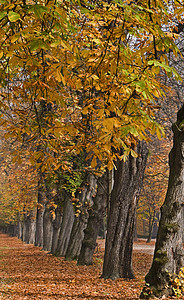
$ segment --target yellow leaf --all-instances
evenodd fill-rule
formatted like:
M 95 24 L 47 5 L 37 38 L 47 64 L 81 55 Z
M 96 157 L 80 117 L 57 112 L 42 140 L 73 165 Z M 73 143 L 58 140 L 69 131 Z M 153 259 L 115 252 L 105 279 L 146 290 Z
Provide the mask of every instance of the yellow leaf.
M 158 127 L 156 127 L 156 133 L 159 140 L 161 140 L 161 133 Z
M 115 128 L 119 128 L 121 125 L 117 118 L 114 118 L 114 126 Z
M 66 84 L 65 77 L 61 74 L 62 82 L 65 86 Z
M 114 118 L 108 118 L 103 121 L 103 125 L 106 129 L 110 131 L 113 130 L 114 122 Z
M 91 77 L 95 80 L 99 80 L 99 77 L 97 75 L 93 74 Z
M 12 43 L 16 42 L 19 38 L 19 35 L 15 35 L 11 37 L 11 41 Z
M 159 98 L 161 96 L 159 91 L 157 89 L 153 89 L 152 92 L 155 97 Z
M 62 47 L 70 51 L 72 51 L 71 47 L 68 43 L 64 42 L 61 40 L 60 43 Z
M 62 82 L 65 86 L 66 84 L 66 82 L 64 77 L 58 69 L 56 69 L 54 73 L 55 78 L 58 82 Z
M 131 149 L 130 152 L 131 152 L 131 156 L 137 158 L 138 156 L 138 155 L 135 151 Z
M 109 161 L 107 165 L 108 170 L 112 170 L 114 166 L 113 165 L 112 161 Z
M 80 89 L 82 86 L 81 80 L 80 79 L 76 81 L 75 84 L 77 89 Z
M 94 168 L 97 166 L 96 157 L 94 155 L 91 163 L 91 167 Z

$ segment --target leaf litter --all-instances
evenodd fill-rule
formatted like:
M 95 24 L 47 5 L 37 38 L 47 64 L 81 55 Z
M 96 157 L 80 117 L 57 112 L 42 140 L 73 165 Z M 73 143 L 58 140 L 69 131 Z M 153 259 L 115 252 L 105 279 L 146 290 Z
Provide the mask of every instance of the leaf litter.
M 20 240 L 15 237 L 10 237 L 5 234 L 0 234 L 0 299 L 11 299 L 15 300 L 32 299 L 42 299 L 46 300 L 59 299 L 69 299 L 73 300 L 78 299 L 118 299 L 133 300 L 138 299 L 144 283 L 144 278 L 151 265 L 152 259 L 152 255 L 140 252 L 136 250 L 133 254 L 133 263 L 136 279 L 132 280 L 119 279 L 113 280 L 100 278 L 102 268 L 104 249 L 99 246 L 94 256 L 94 264 L 91 266 L 78 266 L 75 261 L 67 261 L 60 257 L 56 257 L 44 251 L 39 247 L 25 244 Z

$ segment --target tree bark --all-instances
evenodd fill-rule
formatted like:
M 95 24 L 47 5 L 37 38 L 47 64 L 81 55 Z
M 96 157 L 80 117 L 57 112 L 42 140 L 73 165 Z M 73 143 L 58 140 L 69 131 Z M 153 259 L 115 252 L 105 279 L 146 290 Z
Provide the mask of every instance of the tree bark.
M 35 246 L 42 247 L 43 247 L 43 218 L 45 207 L 43 206 L 42 208 L 38 208 L 37 210 L 36 223 L 36 230 L 35 235 L 36 233 L 35 240 Z
M 23 231 L 22 227 L 22 223 L 19 219 L 18 224 L 18 238 L 21 239 L 22 239 L 22 231 Z
M 66 260 L 73 260 L 78 258 L 80 251 L 82 242 L 84 235 L 84 229 L 86 228 L 87 224 L 88 216 L 87 209 L 85 210 L 83 210 L 83 214 L 80 214 L 80 216 L 76 217 L 75 218 L 71 233 L 70 238 L 65 256 Z
M 84 231 L 84 237 L 80 253 L 78 260 L 78 264 L 81 265 L 91 265 L 93 262 L 93 257 L 94 251 L 96 247 L 96 242 L 97 236 L 99 232 L 100 226 L 102 225 L 105 214 L 107 203 L 108 194 L 107 173 L 105 173 L 102 177 L 98 178 L 97 185 L 98 185 L 97 192 L 97 193 L 93 201 L 95 201 L 94 202 L 93 206 L 89 209 L 89 217 L 87 227 Z
M 6 227 L 5 228 L 5 233 L 7 233 L 9 235 L 13 237 L 14 236 L 18 236 L 18 226 L 15 224 L 10 224 Z
M 137 213 L 136 211 L 135 213 L 134 226 L 134 241 L 138 241 L 137 227 L 137 215 L 136 217 Z
M 184 205 L 182 205 L 182 226 L 184 229 Z M 184 232 L 183 230 L 182 241 L 184 244 Z
M 59 236 L 57 248 L 55 253 L 54 254 L 58 256 L 65 256 L 69 241 L 72 228 L 74 221 L 74 211 L 73 206 L 68 196 L 66 194 L 65 196 L 63 210 L 63 214 L 61 226 Z
M 17 226 L 18 230 L 17 237 L 20 239 L 22 239 L 23 227 L 22 220 L 21 219 L 21 215 L 19 212 L 18 215 Z
M 84 237 L 84 231 L 87 225 L 89 215 L 88 212 L 88 207 L 92 205 L 93 201 L 93 199 L 96 193 L 96 189 L 97 181 L 94 175 L 90 174 L 88 174 L 81 189 L 81 193 L 79 193 L 75 196 L 79 199 L 79 203 L 81 204 L 79 217 L 75 216 L 75 220 L 73 225 L 71 234 L 66 254 L 65 256 L 67 260 L 70 260 L 77 259 L 80 253 L 81 248 L 83 239 Z
M 52 217 L 50 209 L 47 204 L 45 207 L 45 209 L 43 217 L 43 250 L 47 251 L 51 251 L 52 243 L 53 230 Z
M 22 237 L 23 241 L 24 242 L 28 244 L 34 244 L 35 240 L 35 236 L 36 220 L 36 212 L 34 211 L 32 211 L 28 213 L 30 214 L 25 214 L 23 224 L 23 233 Z
M 41 177 L 38 183 L 38 205 L 37 209 L 36 224 L 35 241 L 35 246 L 42 247 L 43 247 L 43 219 L 45 207 L 46 196 L 45 195 L 45 189 L 43 183 L 42 177 Z
M 153 261 L 151 268 L 146 276 L 146 282 L 149 286 L 145 287 L 142 292 L 141 298 L 144 298 L 148 294 L 158 296 L 167 295 L 172 295 L 173 291 L 170 285 L 170 275 L 178 274 L 181 268 L 184 264 L 184 255 L 182 241 L 183 228 L 182 225 L 182 207 L 184 200 L 184 133 L 183 129 L 184 117 L 184 104 L 178 112 L 177 117 L 177 122 L 173 124 L 172 128 L 174 133 L 173 140 L 173 147 L 169 155 L 169 162 L 170 170 L 167 194 L 166 195 L 165 201 L 161 208 L 161 217 L 157 237 Z
M 153 216 L 151 212 L 150 211 L 149 222 L 149 232 L 148 237 L 146 243 L 150 243 L 151 241 L 153 229 L 153 227 L 155 220 L 155 215 L 156 213 L 154 209 L 153 214 Z
M 126 162 L 120 161 L 117 162 L 117 168 L 114 175 L 114 186 L 111 195 L 109 217 L 108 215 L 107 232 L 104 260 L 102 277 L 114 279 L 122 277 L 127 278 L 134 278 L 132 267 L 132 251 L 133 245 L 134 225 L 135 215 L 137 204 L 137 199 L 143 179 L 148 152 L 145 143 L 142 142 L 137 145 L 138 158 L 130 156 L 128 157 Z
M 62 221 L 63 211 L 61 206 L 59 204 L 58 207 L 56 209 L 55 214 L 55 218 L 53 222 L 53 233 L 52 242 L 51 253 L 54 254 L 55 254 L 57 248 L 59 237 L 60 230 Z
M 51 251 L 53 234 L 53 217 L 51 212 L 52 212 L 53 209 L 53 214 L 55 209 L 52 205 L 52 203 L 54 199 L 52 192 L 52 189 L 48 183 L 49 182 L 45 179 L 44 183 L 45 185 L 46 198 L 44 215 L 43 216 L 43 250 L 47 251 Z

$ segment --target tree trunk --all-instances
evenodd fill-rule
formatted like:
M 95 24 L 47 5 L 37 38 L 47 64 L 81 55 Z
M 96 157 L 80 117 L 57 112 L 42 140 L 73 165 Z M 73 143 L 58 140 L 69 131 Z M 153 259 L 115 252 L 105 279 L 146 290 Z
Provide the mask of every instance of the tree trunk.
M 59 236 L 57 248 L 56 252 L 54 254 L 58 256 L 65 256 L 69 241 L 72 228 L 74 221 L 74 211 L 73 206 L 70 200 L 67 195 L 65 195 L 63 211 L 63 214 L 61 226 Z
M 43 247 L 43 221 L 44 209 L 45 211 L 44 205 L 42 208 L 38 208 L 37 210 L 36 223 L 36 230 L 35 235 L 36 233 L 35 240 L 35 246 L 42 247 Z
M 58 207 L 56 209 L 55 214 L 55 218 L 53 222 L 53 233 L 52 242 L 51 253 L 54 254 L 55 254 L 57 248 L 59 237 L 60 230 L 61 226 L 62 220 L 63 211 L 61 207 L 58 205 Z
M 110 208 L 107 226 L 107 233 L 102 277 L 114 279 L 122 277 L 127 278 L 134 278 L 132 267 L 132 251 L 133 245 L 134 225 L 135 215 L 137 204 L 137 199 L 142 183 L 148 152 L 145 143 L 139 143 L 136 150 L 138 154 L 137 158 L 130 156 L 128 157 L 126 162 L 120 161 L 117 162 L 117 169 L 115 170 L 113 191 L 112 189 L 110 204 Z
M 27 243 L 28 244 L 34 244 L 35 240 L 35 236 L 36 220 L 36 213 L 37 212 L 33 211 L 28 214 L 30 215 L 25 214 L 24 218 L 23 227 L 23 242 Z
M 22 230 L 22 224 L 21 215 L 22 214 L 18 213 L 17 228 L 17 235 L 18 239 L 22 239 L 22 232 L 23 228 Z
M 182 206 L 182 226 L 184 229 L 184 203 Z M 184 232 L 183 230 L 182 241 L 184 244 Z
M 22 231 L 23 231 L 22 227 L 22 223 L 19 219 L 18 224 L 18 238 L 21 239 L 22 239 Z
M 145 239 L 146 233 L 146 221 L 147 220 L 143 219 L 143 235 Z
M 7 234 L 9 235 L 13 237 L 13 236 L 17 236 L 17 228 L 16 224 L 9 224 L 7 228 L 6 226 Z
M 34 211 L 34 214 L 30 216 L 29 217 L 29 236 L 28 243 L 30 244 L 34 244 L 35 240 L 35 236 L 36 222 L 36 214 Z
M 146 243 L 150 243 L 151 241 L 153 229 L 153 227 L 155 220 L 155 212 L 156 214 L 155 209 L 152 216 L 152 214 L 150 211 L 149 224 L 149 232 L 148 237 Z
M 138 241 L 137 227 L 137 213 L 135 213 L 134 227 L 134 241 Z
M 35 246 L 42 247 L 43 247 L 43 219 L 45 207 L 44 202 L 45 204 L 46 198 L 45 193 L 45 189 L 42 182 L 44 180 L 40 179 L 38 183 L 38 205 L 37 209 L 36 224 L 35 241 Z
M 52 244 L 53 226 L 52 221 L 52 217 L 50 209 L 47 204 L 45 207 L 45 209 L 43 217 L 43 250 L 47 251 L 51 251 Z
M 178 274 L 181 268 L 184 264 L 183 254 L 184 255 L 182 240 L 183 229 L 182 224 L 182 210 L 184 190 L 184 133 L 183 129 L 184 117 L 184 104 L 178 112 L 177 117 L 177 122 L 172 127 L 174 135 L 173 138 L 173 147 L 170 153 L 169 158 L 170 173 L 169 176 L 168 188 L 164 204 L 161 209 L 161 217 L 157 237 L 153 261 L 150 271 L 146 276 L 146 282 L 150 286 L 144 288 L 141 295 L 141 298 L 145 298 L 145 294 L 151 293 L 156 296 L 168 295 L 172 295 L 173 291 L 171 286 L 169 286 L 170 280 L 170 275 Z
M 71 233 L 70 238 L 65 256 L 66 260 L 73 260 L 78 258 L 80 251 L 84 234 L 84 229 L 86 228 L 87 224 L 88 216 L 87 209 L 84 210 L 82 215 L 81 213 L 80 216 L 76 217 L 75 218 Z
M 97 183 L 98 187 L 97 189 L 97 193 L 93 201 L 95 202 L 89 211 L 89 217 L 87 227 L 84 232 L 84 237 L 80 253 L 78 260 L 78 264 L 81 265 L 91 265 L 93 261 L 93 257 L 94 251 L 96 247 L 96 242 L 97 236 L 99 232 L 100 226 L 102 225 L 104 217 L 107 204 L 108 193 L 107 174 L 106 172 L 102 177 L 99 178 Z
M 28 217 L 24 212 L 23 225 L 22 240 L 23 242 L 27 243 L 28 237 L 28 223 L 27 225 L 28 221 Z
M 71 234 L 67 250 L 65 257 L 69 260 L 77 259 L 80 253 L 81 248 L 83 239 L 84 237 L 84 231 L 87 225 L 89 215 L 88 212 L 88 207 L 92 205 L 93 201 L 93 199 L 96 193 L 96 189 L 97 181 L 94 175 L 90 174 L 88 174 L 81 189 L 80 193 L 76 194 L 76 198 L 80 199 L 79 200 L 79 204 L 81 205 L 80 209 L 80 213 L 78 217 L 76 216 L 75 215 L 75 220 L 73 225 Z

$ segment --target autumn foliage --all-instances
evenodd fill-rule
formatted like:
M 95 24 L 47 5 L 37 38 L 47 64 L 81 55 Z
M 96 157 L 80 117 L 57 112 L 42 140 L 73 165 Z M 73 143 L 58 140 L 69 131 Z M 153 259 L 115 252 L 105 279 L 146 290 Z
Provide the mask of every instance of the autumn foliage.
M 36 224 L 50 224 L 50 233 L 44 237 L 61 234 L 66 234 L 68 226 L 63 225 L 68 216 L 72 216 L 69 223 L 75 234 L 75 225 L 79 232 L 81 227 L 85 229 L 89 212 L 93 204 L 93 198 L 97 189 L 97 179 L 108 170 L 117 169 L 117 162 L 128 162 L 129 157 L 132 168 L 141 157 L 136 148 L 143 141 L 148 143 L 154 135 L 160 140 L 165 136 L 164 128 L 155 117 L 158 110 L 157 100 L 164 98 L 168 91 L 162 79 L 163 75 L 178 81 L 182 78 L 169 63 L 168 56 L 171 51 L 174 58 L 180 53 L 174 41 L 178 38 L 177 29 L 178 22 L 182 24 L 183 4 L 178 1 L 171 2 L 159 0 L 124 1 L 118 0 L 109 1 L 27 0 L 0 0 L 0 108 L 1 149 L 0 212 L 1 225 L 20 224 L 22 231 L 29 216 L 29 221 Z M 159 164 L 160 155 L 154 155 L 153 165 L 149 164 L 146 175 L 147 184 L 145 190 L 146 194 L 154 193 L 157 209 L 161 202 L 160 195 L 157 191 L 161 185 L 163 171 Z M 79 292 L 78 297 L 102 297 L 99 289 L 91 295 L 87 291 Z M 37 253 L 42 256 L 39 250 L 28 246 L 30 258 Z M 43 254 L 45 260 L 58 263 L 58 259 Z M 95 179 L 93 188 L 84 180 L 89 177 Z M 69 263 L 62 261 L 64 270 L 72 268 Z M 65 288 L 76 282 L 72 275 Z M 113 298 L 121 297 L 121 293 L 113 291 Z M 111 299 L 111 290 L 108 295 L 103 294 L 104 299 Z M 54 281 L 49 288 L 52 295 L 55 285 Z M 108 181 L 108 201 L 110 198 L 111 189 Z M 45 273 L 52 273 L 47 263 Z M 156 181 L 152 180 L 156 173 L 159 174 Z M 25 290 L 25 298 L 31 292 Z M 110 211 L 107 203 L 105 212 Z M 42 215 L 42 223 L 37 219 Z M 80 270 L 75 265 L 75 273 Z M 73 290 L 68 297 L 73 297 Z M 91 271 L 99 269 L 94 266 Z M 57 213 L 61 220 L 57 221 Z M 143 203 L 144 209 L 148 203 Z M 36 294 L 40 296 L 37 289 Z M 80 282 L 85 278 L 81 277 Z M 102 279 L 98 284 L 102 284 Z
M 146 130 L 156 133 L 160 139 L 164 134 L 162 128 L 154 119 L 154 98 L 161 97 L 164 93 L 163 87 L 158 79 L 158 75 L 161 69 L 168 75 L 174 74 L 175 78 L 179 79 L 177 72 L 168 65 L 167 53 L 171 47 L 176 55 L 178 50 L 174 43 L 174 34 L 170 33 L 170 28 L 173 17 L 179 18 L 180 6 L 176 1 L 173 13 L 165 11 L 163 1 L 157 1 L 157 5 L 143 1 L 139 4 L 117 1 L 110 4 L 102 1 L 97 3 L 93 2 L 41 1 L 37 4 L 33 1 L 12 1 L 10 5 L 8 1 L 1 0 L 1 30 L 0 34 L 1 52 L 1 81 L 2 91 L 1 124 L 5 127 L 7 132 L 6 137 L 11 136 L 16 137 L 29 145 L 31 153 L 31 161 L 38 167 L 43 163 L 42 170 L 66 167 L 67 153 L 72 151 L 78 154 L 85 149 L 88 154 L 92 156 L 91 167 L 95 169 L 98 159 L 110 168 L 114 167 L 113 162 L 119 154 L 119 149 L 124 148 L 123 159 L 130 153 L 136 157 L 131 145 L 138 140 L 148 140 Z M 167 26 L 169 31 L 162 31 L 162 25 Z M 42 143 L 42 149 L 38 147 Z
M 57 169 L 63 176 L 62 185 L 66 182 L 65 177 L 72 174 L 77 156 L 84 155 L 84 163 L 76 168 L 83 172 L 87 169 L 93 170 L 100 167 L 102 174 L 106 166 L 111 170 L 117 157 L 125 160 L 128 155 L 137 156 L 133 146 L 139 140 L 149 141 L 148 131 L 157 135 L 160 140 L 164 133 L 163 129 L 153 117 L 156 109 L 155 100 L 164 95 L 164 86 L 159 79 L 159 74 L 161 70 L 168 76 L 174 76 L 176 80 L 181 79 L 174 68 L 169 66 L 167 54 L 171 49 L 176 56 L 178 51 L 174 41 L 178 34 L 172 33 L 172 29 L 181 18 L 182 8 L 179 2 L 173 3 L 173 11 L 167 11 L 162 1 L 155 3 L 144 1 L 140 3 L 113 1 L 109 4 L 105 1 L 39 1 L 12 1 L 0 0 L 0 43 L 1 47 L 0 54 L 1 94 L 0 99 L 1 125 L 5 138 L 20 144 L 10 151 L 14 164 L 21 164 L 27 151 L 26 159 L 31 161 L 26 163 L 41 171 L 58 181 Z M 33 183 L 29 182 L 28 193 Z

